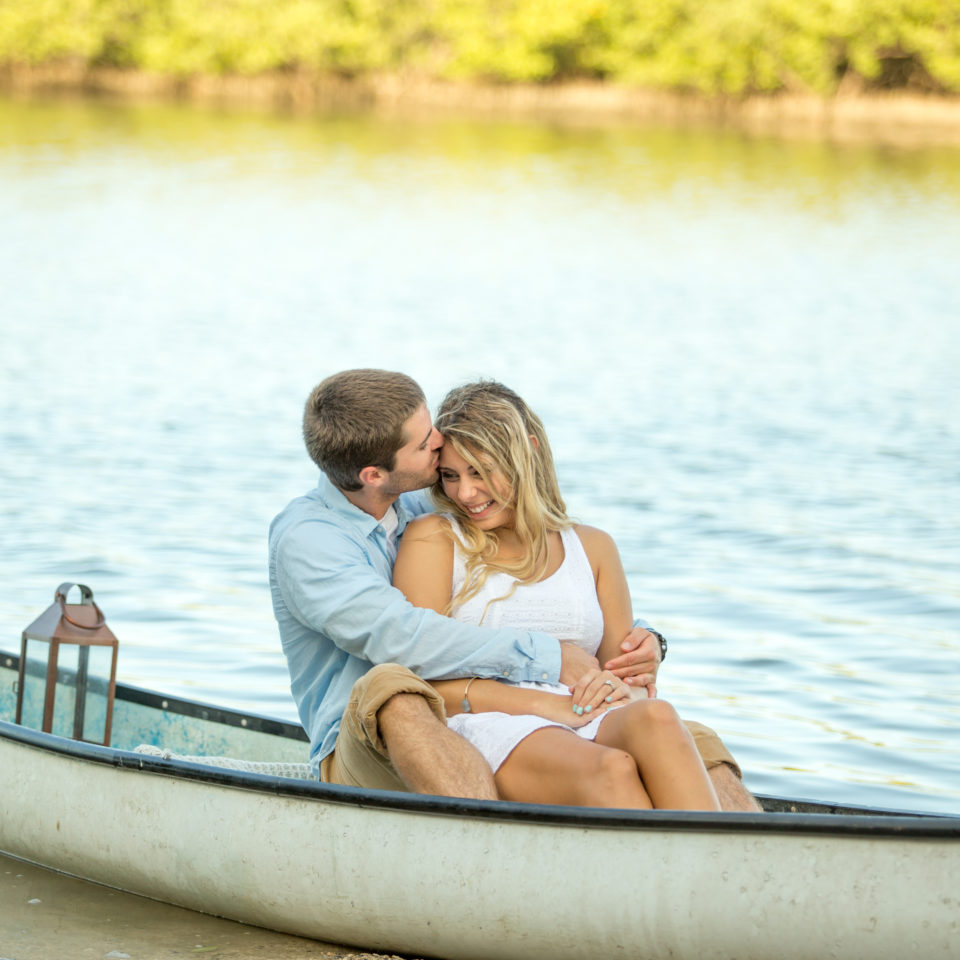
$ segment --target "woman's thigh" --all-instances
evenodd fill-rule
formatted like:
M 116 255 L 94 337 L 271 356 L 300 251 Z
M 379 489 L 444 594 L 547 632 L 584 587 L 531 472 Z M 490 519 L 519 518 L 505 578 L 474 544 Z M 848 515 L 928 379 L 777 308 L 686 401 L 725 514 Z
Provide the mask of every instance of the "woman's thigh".
M 633 758 L 621 750 L 609 748 L 580 737 L 571 731 L 555 727 L 546 727 L 533 732 L 518 744 L 496 772 L 495 781 L 501 799 L 534 803 L 650 808 L 650 802 L 639 778 Z

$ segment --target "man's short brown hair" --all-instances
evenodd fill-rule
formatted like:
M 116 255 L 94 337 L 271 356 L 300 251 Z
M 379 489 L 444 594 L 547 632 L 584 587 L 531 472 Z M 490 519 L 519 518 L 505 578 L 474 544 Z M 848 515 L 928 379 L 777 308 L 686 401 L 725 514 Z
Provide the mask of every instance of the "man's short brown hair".
M 375 466 L 388 471 L 394 470 L 396 453 L 407 442 L 402 425 L 426 402 L 421 388 L 406 374 L 374 369 L 355 369 L 334 374 L 315 387 L 307 400 L 303 421 L 303 434 L 308 453 L 335 486 L 344 490 L 356 491 L 362 488 L 358 473 L 367 466 Z

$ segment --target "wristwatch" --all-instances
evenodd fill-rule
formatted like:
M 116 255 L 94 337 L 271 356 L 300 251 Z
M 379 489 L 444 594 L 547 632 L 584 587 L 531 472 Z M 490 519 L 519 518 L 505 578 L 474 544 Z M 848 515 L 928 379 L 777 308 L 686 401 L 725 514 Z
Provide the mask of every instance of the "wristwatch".
M 658 640 L 660 651 L 660 663 L 662 664 L 666 657 L 668 646 L 667 642 L 664 636 L 656 630 L 649 627 L 647 627 L 648 632 L 652 634 Z

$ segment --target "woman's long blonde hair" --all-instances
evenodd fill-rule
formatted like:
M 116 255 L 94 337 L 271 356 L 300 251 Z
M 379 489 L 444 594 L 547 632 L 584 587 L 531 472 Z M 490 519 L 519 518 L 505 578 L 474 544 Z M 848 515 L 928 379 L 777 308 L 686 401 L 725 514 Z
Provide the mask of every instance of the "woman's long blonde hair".
M 515 392 L 495 381 L 478 381 L 451 390 L 441 403 L 435 423 L 447 442 L 476 470 L 496 502 L 515 510 L 515 531 L 523 548 L 520 558 L 496 559 L 499 542 L 496 531 L 483 531 L 471 523 L 469 515 L 445 495 L 440 478 L 431 491 L 440 509 L 462 519 L 461 530 L 466 562 L 466 580 L 445 609 L 448 613 L 478 593 L 491 572 L 502 571 L 518 581 L 500 600 L 510 596 L 517 585 L 533 583 L 542 578 L 548 563 L 548 533 L 572 526 L 558 484 L 551 450 L 542 421 Z M 491 470 L 499 470 L 509 484 L 509 500 L 502 500 L 490 479 Z

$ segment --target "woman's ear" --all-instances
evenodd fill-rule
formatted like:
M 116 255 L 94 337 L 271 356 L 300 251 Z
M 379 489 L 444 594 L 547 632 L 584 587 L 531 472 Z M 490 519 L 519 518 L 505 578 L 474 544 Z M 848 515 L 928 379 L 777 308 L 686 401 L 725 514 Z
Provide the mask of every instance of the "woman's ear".
M 534 434 L 529 434 L 529 438 L 534 448 L 538 450 L 539 448 L 539 442 L 537 438 Z

